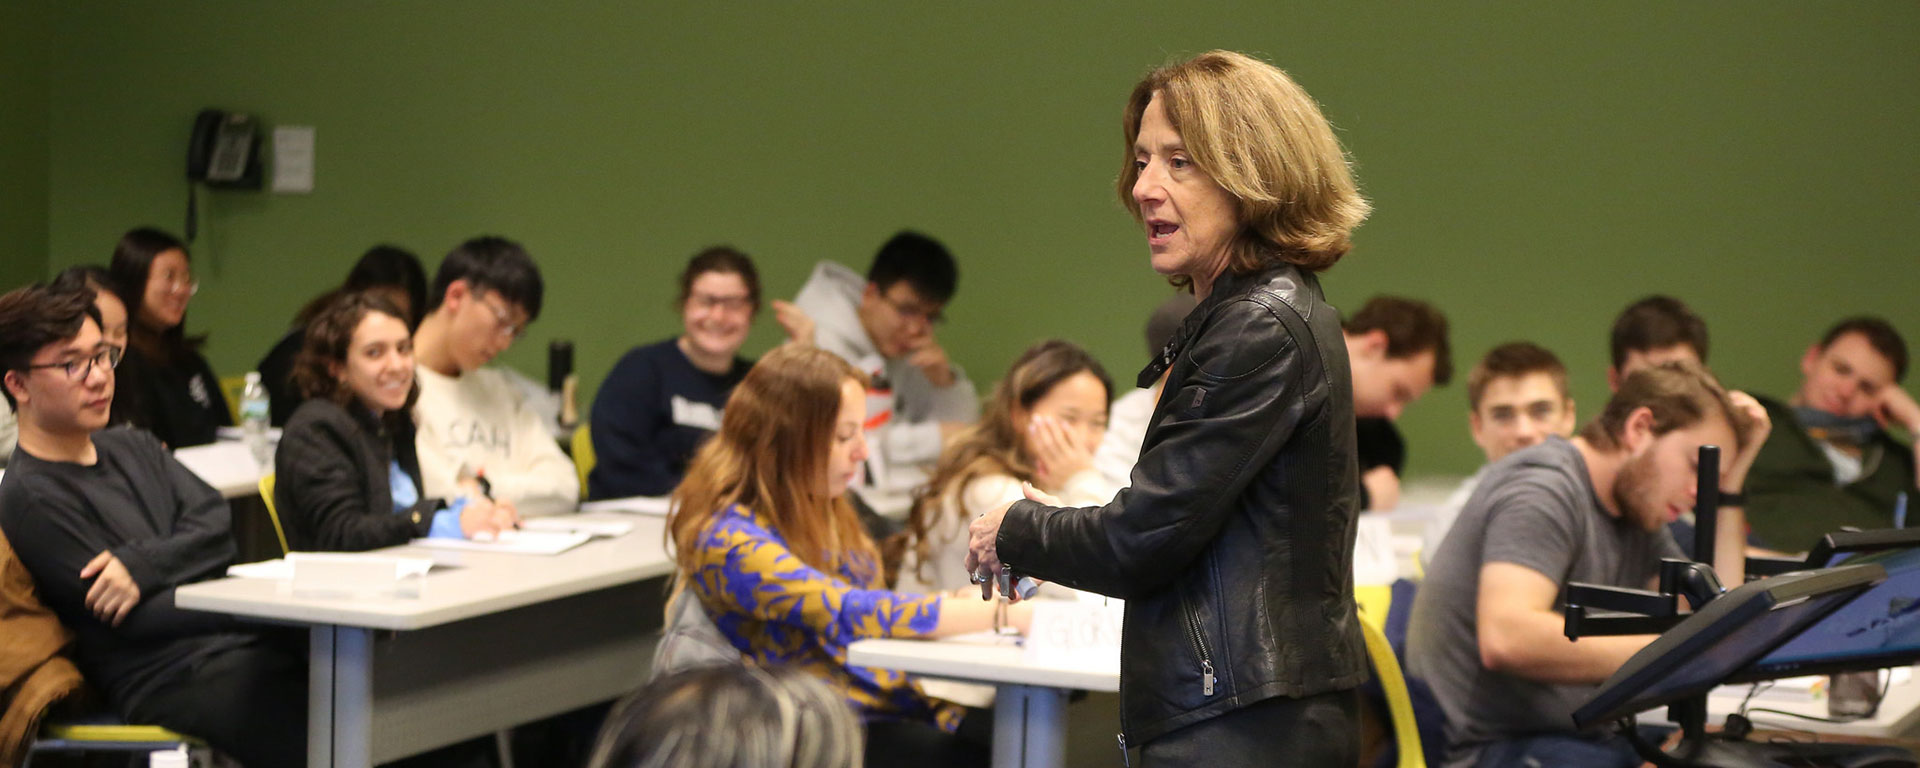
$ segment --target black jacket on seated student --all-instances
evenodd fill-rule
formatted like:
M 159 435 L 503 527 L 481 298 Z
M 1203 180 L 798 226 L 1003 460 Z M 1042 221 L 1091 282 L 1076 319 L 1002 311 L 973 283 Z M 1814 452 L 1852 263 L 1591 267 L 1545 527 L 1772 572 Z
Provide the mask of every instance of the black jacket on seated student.
M 311 318 L 293 369 L 293 382 L 308 399 L 297 408 L 286 426 L 276 452 L 275 504 L 289 547 L 295 551 L 328 550 L 358 551 L 403 544 L 418 537 L 463 537 L 462 512 L 491 520 L 494 509 L 477 492 L 448 503 L 423 496 L 411 408 L 418 395 L 409 327 L 395 305 L 374 293 L 346 293 L 331 301 Z
M 45 602 L 76 635 L 80 669 L 124 717 L 196 736 L 252 768 L 304 763 L 306 673 L 300 657 L 223 614 L 177 609 L 173 596 L 177 586 L 221 576 L 235 555 L 227 503 L 220 494 L 179 463 L 153 435 L 134 429 L 105 429 L 119 351 L 103 341 L 90 292 L 31 286 L 0 296 L 0 363 L 7 401 L 20 415 L 19 445 L 0 484 L 0 525 Z

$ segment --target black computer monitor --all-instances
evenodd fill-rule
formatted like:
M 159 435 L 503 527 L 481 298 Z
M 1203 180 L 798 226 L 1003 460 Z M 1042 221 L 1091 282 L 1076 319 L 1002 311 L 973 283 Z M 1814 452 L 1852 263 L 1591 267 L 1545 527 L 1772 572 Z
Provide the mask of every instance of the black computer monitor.
M 1623 665 L 1573 717 L 1577 728 L 1615 720 L 1693 696 L 1702 695 L 1811 626 L 1885 578 L 1885 572 L 1879 564 L 1861 563 L 1814 571 L 1793 573 L 1748 583 L 1727 592 L 1663 634 Z
M 1920 659 L 1920 546 L 1884 548 L 1868 546 L 1865 551 L 1842 549 L 1829 552 L 1830 562 L 1850 564 L 1877 564 L 1886 571 L 1888 579 L 1856 596 L 1815 625 L 1810 626 L 1748 667 L 1730 676 L 1727 682 L 1742 682 L 1906 665 Z

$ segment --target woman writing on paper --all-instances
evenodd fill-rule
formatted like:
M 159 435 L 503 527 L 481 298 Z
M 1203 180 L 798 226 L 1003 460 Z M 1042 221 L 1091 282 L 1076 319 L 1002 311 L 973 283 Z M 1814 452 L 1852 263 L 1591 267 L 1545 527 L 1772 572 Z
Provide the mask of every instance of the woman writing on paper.
M 753 664 L 798 666 L 842 692 L 867 725 L 868 765 L 985 766 L 991 731 L 991 713 L 927 697 L 904 673 L 848 665 L 847 646 L 859 638 L 938 637 L 992 628 L 996 609 L 973 587 L 943 595 L 893 592 L 883 588 L 879 554 L 844 495 L 868 453 L 863 424 L 866 418 L 866 383 L 861 373 L 830 352 L 809 346 L 785 345 L 766 355 L 750 370 L 728 401 L 716 436 L 701 447 L 674 495 L 676 506 L 667 523 L 678 566 L 676 599 L 695 599 L 734 648 Z M 1008 624 L 1024 630 L 1032 614 L 1025 604 L 1007 610 Z
M 403 544 L 416 537 L 470 537 L 513 527 L 518 520 L 510 504 L 490 502 L 473 480 L 466 481 L 465 494 L 451 500 L 422 498 L 411 405 L 418 395 L 410 334 L 403 313 L 388 300 L 370 292 L 342 294 L 312 318 L 294 368 L 293 381 L 307 399 L 289 419 L 276 452 L 274 500 L 289 548 L 296 551 L 359 551 Z

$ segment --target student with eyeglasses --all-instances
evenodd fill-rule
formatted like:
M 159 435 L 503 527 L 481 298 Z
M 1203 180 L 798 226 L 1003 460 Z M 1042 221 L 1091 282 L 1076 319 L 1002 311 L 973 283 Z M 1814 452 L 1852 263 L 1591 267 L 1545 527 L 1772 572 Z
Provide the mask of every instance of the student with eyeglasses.
M 189 251 L 180 239 L 155 228 L 143 227 L 128 231 L 118 242 L 108 268 L 109 274 L 130 318 L 128 325 L 129 348 L 118 375 L 120 386 L 113 406 L 114 420 L 149 430 L 171 449 L 212 443 L 219 427 L 234 423 L 215 373 L 200 351 L 207 337 L 185 335 L 185 316 L 189 302 L 200 287 L 191 270 Z
M 123 352 L 127 346 L 128 318 L 125 306 L 111 287 L 112 282 L 105 269 L 96 265 L 82 265 L 68 268 L 56 275 L 49 285 L 57 288 L 87 292 L 94 296 L 94 305 L 101 317 L 103 334 L 107 343 Z M 0 411 L 0 468 L 4 468 L 16 444 L 17 426 L 15 416 L 9 411 Z M 117 355 L 113 361 L 117 365 L 120 359 Z
M 678 485 L 697 447 L 719 427 L 723 405 L 754 362 L 739 354 L 761 305 L 761 290 L 756 268 L 749 256 L 725 245 L 707 248 L 691 258 L 680 275 L 676 305 L 683 331 L 673 338 L 633 348 L 618 361 L 597 392 L 589 419 L 596 463 L 588 478 L 588 495 L 591 499 L 666 495 Z
M 0 526 L 43 601 L 75 635 L 75 660 L 90 685 L 101 692 L 117 714 L 130 721 L 154 724 L 201 739 L 250 768 L 304 764 L 307 669 L 302 658 L 275 637 L 220 614 L 178 610 L 172 595 L 177 586 L 220 576 L 236 556 L 227 504 L 220 494 L 188 470 L 152 435 L 136 429 L 104 429 L 115 394 L 115 368 L 122 351 L 105 340 L 92 290 L 35 285 L 0 296 L 0 358 L 6 404 L 19 415 L 20 440 L 0 485 Z
M 476 480 L 493 502 L 524 517 L 566 513 L 576 509 L 580 490 L 575 467 L 546 428 L 542 415 L 527 401 L 507 370 L 485 366 L 520 338 L 542 309 L 543 281 L 535 262 L 517 242 L 487 235 L 469 240 L 452 250 L 438 267 L 424 316 L 413 338 L 419 396 L 414 408 L 417 450 L 424 497 L 449 498 L 460 496 L 466 483 Z

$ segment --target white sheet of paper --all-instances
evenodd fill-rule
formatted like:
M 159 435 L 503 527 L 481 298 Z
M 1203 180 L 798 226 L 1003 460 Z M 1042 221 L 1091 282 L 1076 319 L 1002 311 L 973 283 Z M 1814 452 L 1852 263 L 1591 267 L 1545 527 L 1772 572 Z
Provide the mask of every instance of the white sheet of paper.
M 520 522 L 522 530 L 584 533 L 597 537 L 615 537 L 622 536 L 632 531 L 634 524 L 626 521 L 598 519 L 585 519 L 572 515 L 562 515 L 527 519 Z
M 1390 585 L 1395 581 L 1397 574 L 1393 536 L 1389 522 L 1382 517 L 1364 516 L 1359 519 L 1355 546 L 1353 578 L 1356 585 L 1371 586 Z
M 1060 600 L 1033 600 L 1033 617 L 1024 648 L 1026 662 L 1035 665 L 1087 669 L 1119 673 L 1121 633 L 1123 608 Z
M 667 515 L 672 507 L 670 497 L 658 497 L 637 496 L 593 501 L 580 504 L 579 511 L 584 513 L 591 512 L 615 512 L 661 516 Z
M 409 544 L 420 547 L 522 554 L 554 555 L 567 551 L 588 541 L 592 537 L 586 533 L 523 530 L 501 532 L 492 541 L 445 538 L 427 538 L 414 540 Z
M 314 185 L 315 128 L 311 126 L 276 126 L 273 131 L 273 172 L 272 191 L 276 193 L 312 193 Z

